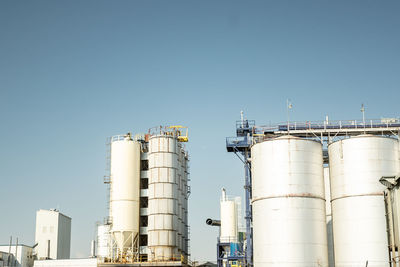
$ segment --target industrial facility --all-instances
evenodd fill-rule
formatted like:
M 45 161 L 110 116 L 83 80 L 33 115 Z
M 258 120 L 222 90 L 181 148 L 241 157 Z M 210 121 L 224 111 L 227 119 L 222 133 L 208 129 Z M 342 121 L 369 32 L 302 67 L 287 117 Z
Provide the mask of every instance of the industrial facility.
M 37 211 L 36 216 L 35 245 L 31 246 L 19 243 L 17 237 L 14 244 L 11 236 L 8 245 L 0 245 L 0 260 L 1 266 L 14 267 L 28 267 L 37 266 L 41 266 L 40 263 L 46 260 L 69 259 L 70 255 L 71 231 L 71 218 L 61 213 L 56 209 L 45 210 L 41 209 Z
M 223 267 L 400 267 L 400 141 L 400 119 L 349 121 L 332 121 L 293 123 L 289 122 L 270 126 L 257 126 L 254 121 L 244 119 L 242 114 L 241 120 L 236 122 L 236 136 L 226 138 L 226 149 L 240 159 L 244 167 L 245 211 L 243 216 L 241 198 L 227 195 L 226 189 L 222 189 L 220 203 L 220 218 L 207 219 L 206 224 L 220 228 L 216 246 L 217 266 Z M 0 262 L 5 266 L 37 267 L 54 266 L 110 267 L 115 266 L 194 266 L 190 259 L 188 212 L 188 199 L 191 192 L 189 184 L 189 157 L 185 144 L 188 140 L 188 128 L 181 126 L 154 127 L 145 134 L 125 134 L 111 137 L 107 143 L 107 171 L 103 181 L 108 187 L 107 205 L 108 211 L 103 222 L 96 224 L 97 239 L 91 242 L 91 258 L 81 259 L 70 259 L 71 218 L 62 214 L 57 210 L 38 210 L 36 220 L 35 246 L 30 247 L 18 243 L 0 246 Z
M 235 261 L 230 253 L 220 254 L 220 245 L 224 232 L 222 222 L 232 216 L 223 212 L 224 208 L 221 201 L 221 222 L 211 220 L 206 223 L 221 227 L 217 248 L 218 266 L 293 267 L 308 267 L 312 266 L 333 267 L 367 266 L 371 267 L 400 266 L 399 245 L 398 175 L 400 174 L 400 156 L 399 147 L 400 119 L 392 119 L 349 121 L 331 121 L 292 123 L 288 122 L 271 126 L 256 126 L 255 121 L 244 119 L 242 114 L 241 120 L 236 122 L 236 137 L 227 137 L 226 142 L 227 151 L 235 153 L 244 164 L 246 201 L 245 206 L 246 234 L 243 249 L 243 261 Z
M 48 259 L 70 259 L 71 227 L 71 218 L 61 213 L 57 209 L 46 210 L 42 210 L 37 211 L 36 218 L 35 245 L 37 244 L 36 248 L 35 248 L 37 259 L 41 260 Z

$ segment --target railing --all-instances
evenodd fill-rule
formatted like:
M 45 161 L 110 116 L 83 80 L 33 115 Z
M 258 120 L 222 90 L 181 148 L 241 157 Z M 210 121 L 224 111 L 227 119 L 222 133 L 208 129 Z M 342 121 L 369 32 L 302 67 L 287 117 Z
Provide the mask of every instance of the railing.
M 218 237 L 217 239 L 219 243 L 238 243 L 238 237 Z
M 124 140 L 128 138 L 132 139 L 131 138 L 131 136 L 129 135 L 115 135 L 111 137 L 111 142 Z
M 251 140 L 245 136 L 240 136 L 242 137 L 227 137 L 226 140 L 226 145 L 229 146 L 243 146 L 243 145 L 247 146 L 251 144 Z
M 244 128 L 250 128 L 255 126 L 255 120 L 240 120 L 236 121 L 236 127 L 237 129 Z
M 269 126 L 254 126 L 254 134 L 262 134 L 266 132 L 286 131 L 307 130 L 318 130 L 341 129 L 353 129 L 376 128 L 400 128 L 400 119 L 396 118 L 389 119 L 378 119 L 361 121 L 359 120 L 350 120 L 328 121 L 317 121 L 295 122 L 284 122 Z

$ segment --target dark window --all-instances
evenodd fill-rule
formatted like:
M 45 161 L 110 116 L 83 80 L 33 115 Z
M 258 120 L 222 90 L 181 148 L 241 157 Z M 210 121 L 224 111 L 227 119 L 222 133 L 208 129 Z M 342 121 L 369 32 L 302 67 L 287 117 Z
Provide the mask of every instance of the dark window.
M 141 160 L 141 170 L 144 171 L 148 170 L 148 160 Z
M 147 208 L 148 206 L 148 197 L 140 197 L 140 208 Z
M 140 188 L 143 189 L 148 189 L 148 178 L 144 178 L 140 179 Z
M 140 216 L 140 227 L 147 227 L 148 225 L 148 216 Z
M 140 235 L 139 240 L 139 245 L 142 246 L 147 246 L 148 244 L 148 236 L 146 235 Z

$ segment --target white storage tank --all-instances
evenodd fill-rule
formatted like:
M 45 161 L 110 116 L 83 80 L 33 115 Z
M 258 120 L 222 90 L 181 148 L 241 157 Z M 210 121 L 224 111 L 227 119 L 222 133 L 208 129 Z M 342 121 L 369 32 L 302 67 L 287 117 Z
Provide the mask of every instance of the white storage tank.
M 362 135 L 331 143 L 328 148 L 329 154 L 333 223 L 333 228 L 335 251 L 335 261 L 336 267 L 358 266 L 366 266 L 367 262 L 369 267 L 380 267 L 389 266 L 389 257 L 383 192 L 385 188 L 379 181 L 381 176 L 399 174 L 399 145 L 397 139 L 368 135 Z
M 236 243 L 238 238 L 237 213 L 237 208 L 236 203 L 234 199 L 229 199 L 227 198 L 225 189 L 222 189 L 222 195 L 220 205 L 220 216 L 221 220 L 220 235 L 220 242 L 225 243 Z
M 111 233 L 113 239 L 117 245 L 118 251 L 116 252 L 120 255 L 129 251 L 133 252 L 131 248 L 134 246 L 133 242 L 137 237 L 139 230 L 139 211 L 140 207 L 139 203 L 140 197 L 140 143 L 132 140 L 131 135 L 129 134 L 123 136 L 116 136 L 112 138 L 111 147 L 111 166 L 110 209 L 110 215 L 112 219 Z
M 104 224 L 106 225 L 98 225 L 97 228 L 97 257 L 102 258 L 102 259 L 110 257 L 110 252 L 109 248 L 110 240 L 110 225 Z
M 176 137 L 168 135 L 155 135 L 150 137 L 149 142 L 149 174 L 148 221 L 148 246 L 151 252 L 149 256 L 150 261 L 168 261 L 180 258 L 177 239 L 178 235 L 178 175 L 178 149 Z
M 322 146 L 319 142 L 288 136 L 284 136 L 275 139 L 269 140 L 253 145 L 251 151 L 252 187 L 252 195 L 254 267 L 306 267 L 317 266 L 328 267 L 327 241 L 324 188 Z

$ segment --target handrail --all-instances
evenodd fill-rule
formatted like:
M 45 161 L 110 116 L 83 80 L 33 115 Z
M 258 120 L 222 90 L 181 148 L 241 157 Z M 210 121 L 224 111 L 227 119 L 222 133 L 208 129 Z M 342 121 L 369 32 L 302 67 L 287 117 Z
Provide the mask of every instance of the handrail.
M 293 130 L 306 130 L 321 129 L 325 130 L 332 129 L 353 129 L 376 128 L 392 128 L 390 127 L 400 128 L 400 118 L 393 118 L 391 119 L 375 119 L 362 121 L 358 120 L 348 120 L 326 121 L 317 121 L 287 122 L 283 122 L 279 123 L 269 126 L 255 126 L 253 131 L 256 135 L 266 131 L 282 131 Z

